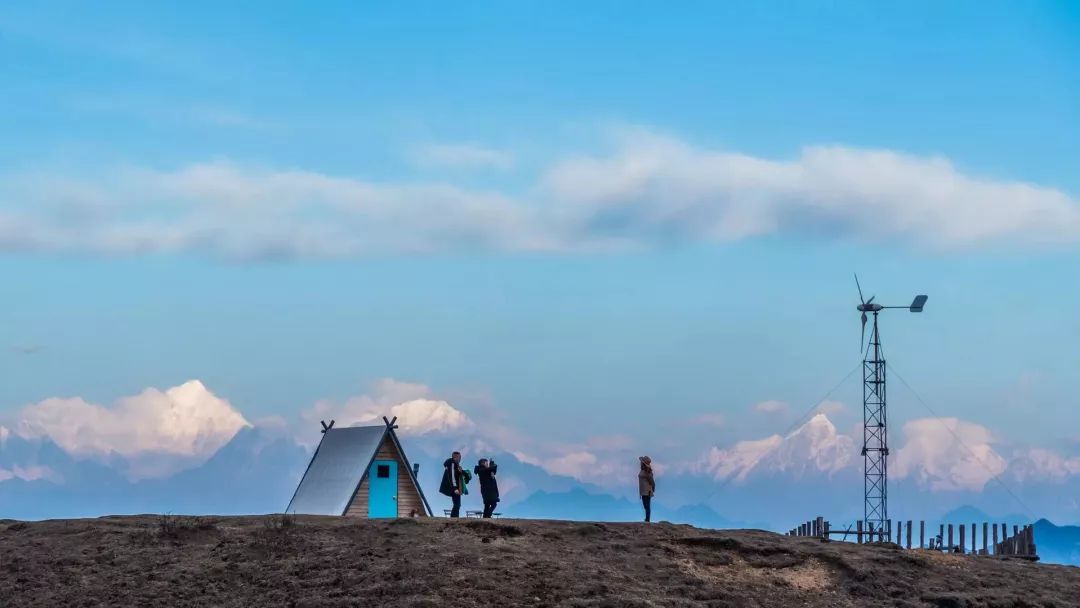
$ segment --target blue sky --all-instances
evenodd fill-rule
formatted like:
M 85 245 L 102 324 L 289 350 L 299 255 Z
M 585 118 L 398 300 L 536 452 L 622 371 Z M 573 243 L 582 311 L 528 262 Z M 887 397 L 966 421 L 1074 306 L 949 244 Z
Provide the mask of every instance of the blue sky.
M 1066 449 L 1080 433 L 1077 269 L 1080 257 L 1080 12 L 1067 2 L 752 3 L 365 3 L 95 3 L 47 2 L 7 7 L 0 22 L 0 215 L 5 322 L 0 415 L 53 396 L 79 396 L 96 404 L 197 378 L 251 418 L 294 414 L 320 399 L 346 400 L 384 377 L 421 383 L 475 416 L 493 406 L 517 427 L 564 442 L 596 434 L 628 435 L 644 450 L 661 428 L 721 444 L 780 432 L 859 361 L 854 270 L 881 302 L 906 304 L 916 292 L 931 295 L 923 316 L 891 311 L 882 324 L 890 361 L 940 413 L 984 425 L 1003 441 Z M 852 380 L 831 397 L 850 406 L 832 418 L 845 431 L 858 421 L 859 384 Z M 893 421 L 929 415 L 898 383 L 893 383 Z M 772 399 L 791 404 L 788 417 L 755 417 L 750 407 Z M 708 412 L 723 414 L 726 424 L 706 430 L 685 422 Z

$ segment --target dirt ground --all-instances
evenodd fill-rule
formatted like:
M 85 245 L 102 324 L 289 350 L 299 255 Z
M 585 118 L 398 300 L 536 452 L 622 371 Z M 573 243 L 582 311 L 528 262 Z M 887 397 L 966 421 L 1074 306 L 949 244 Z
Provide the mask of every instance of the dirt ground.
M 36 522 L 0 521 L 0 607 L 150 606 L 305 606 L 489 607 L 500 606 L 644 607 L 648 606 L 789 607 L 939 606 L 943 607 L 1080 606 L 1080 568 L 964 556 L 785 537 L 758 531 L 708 531 L 672 524 L 613 524 L 510 520 L 402 520 L 374 521 L 310 517 L 188 517 L 139 516 Z

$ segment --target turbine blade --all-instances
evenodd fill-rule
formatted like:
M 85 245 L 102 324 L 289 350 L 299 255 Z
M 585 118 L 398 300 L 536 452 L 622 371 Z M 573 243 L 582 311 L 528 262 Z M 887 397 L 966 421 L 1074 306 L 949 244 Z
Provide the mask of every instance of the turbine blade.
M 875 294 L 875 296 L 871 296 L 871 298 L 865 302 L 865 304 L 869 304 L 872 303 L 876 296 Z
M 865 349 L 865 331 L 867 320 L 867 316 L 864 311 L 861 316 L 862 329 L 861 338 L 861 342 L 860 353 Z
M 860 285 L 857 277 L 857 273 L 854 274 L 854 275 L 857 286 L 858 292 L 859 292 L 860 302 L 864 304 L 866 303 L 861 290 L 861 285 Z

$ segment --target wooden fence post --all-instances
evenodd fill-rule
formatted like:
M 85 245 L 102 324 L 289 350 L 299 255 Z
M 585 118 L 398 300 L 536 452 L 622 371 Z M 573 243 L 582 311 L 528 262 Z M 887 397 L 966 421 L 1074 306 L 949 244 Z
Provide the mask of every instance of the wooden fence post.
M 925 521 L 920 519 L 919 534 L 919 543 L 920 541 L 919 549 L 925 548 Z
M 970 531 L 971 533 L 971 553 L 976 556 L 978 552 L 977 539 L 976 524 L 972 522 Z
M 906 545 L 907 549 L 912 549 L 912 520 L 907 520 L 907 526 L 906 533 L 907 531 L 906 540 Z
M 857 527 L 857 543 L 862 545 L 863 541 L 863 521 L 858 519 L 856 529 Z
M 966 524 L 959 524 L 959 539 L 958 537 L 960 553 L 966 553 L 966 545 L 965 538 Z
M 998 546 L 998 524 L 993 522 L 992 527 L 993 540 L 992 549 L 992 553 L 996 555 L 999 550 Z
M 948 541 L 947 550 L 951 552 L 953 547 L 953 524 L 948 524 Z
M 988 523 L 983 521 L 983 542 L 982 555 L 989 555 L 988 546 Z

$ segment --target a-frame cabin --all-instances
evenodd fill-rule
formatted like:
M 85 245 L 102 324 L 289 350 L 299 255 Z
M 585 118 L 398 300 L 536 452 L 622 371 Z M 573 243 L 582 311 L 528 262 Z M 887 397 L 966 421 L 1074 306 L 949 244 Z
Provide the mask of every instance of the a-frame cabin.
M 384 419 L 384 425 L 358 427 L 336 428 L 332 420 L 329 425 L 324 423 L 322 438 L 287 508 L 286 513 L 297 514 L 328 515 L 380 518 L 431 516 L 431 511 L 416 478 L 416 470 L 411 467 L 396 435 L 396 420 Z

